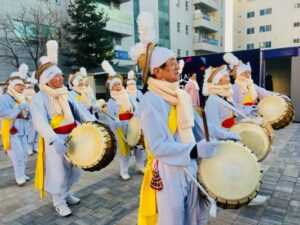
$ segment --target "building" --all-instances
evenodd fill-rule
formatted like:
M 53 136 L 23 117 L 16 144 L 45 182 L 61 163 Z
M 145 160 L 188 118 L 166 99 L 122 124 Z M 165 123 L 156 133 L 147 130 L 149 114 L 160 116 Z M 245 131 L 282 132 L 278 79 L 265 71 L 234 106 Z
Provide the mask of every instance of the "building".
M 300 0 L 289 0 L 285 1 L 277 0 L 262 0 L 258 1 L 252 0 L 234 0 L 233 7 L 233 50 L 239 50 L 259 48 L 279 48 L 296 46 L 300 46 Z
M 193 0 L 193 4 L 195 9 L 193 23 L 194 34 L 193 41 L 193 50 L 196 55 L 208 54 L 212 53 L 223 52 L 224 50 L 224 30 L 225 0 Z

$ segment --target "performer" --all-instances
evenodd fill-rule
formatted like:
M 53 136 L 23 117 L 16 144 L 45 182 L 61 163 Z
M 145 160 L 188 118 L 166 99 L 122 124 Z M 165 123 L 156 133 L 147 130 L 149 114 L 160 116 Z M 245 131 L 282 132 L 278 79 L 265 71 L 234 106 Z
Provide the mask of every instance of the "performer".
M 200 89 L 198 83 L 196 79 L 197 74 L 195 73 L 194 73 L 190 76 L 189 80 L 185 86 L 184 89 L 191 97 L 192 99 L 193 106 L 200 107 L 200 100 L 199 91 Z
M 127 131 L 128 122 L 135 113 L 137 108 L 137 104 L 133 98 L 129 96 L 124 87 L 122 78 L 119 74 L 119 77 L 107 61 L 103 61 L 102 64 L 103 69 L 110 75 L 111 79 L 109 82 L 110 94 L 111 98 L 109 100 L 107 104 L 107 113 L 115 118 L 116 123 L 115 124 L 114 132 L 117 140 L 119 150 L 121 155 L 120 158 L 120 175 L 123 180 L 129 180 L 130 178 L 128 171 L 130 156 L 131 158 L 131 150 L 127 143 L 125 139 L 125 135 Z M 136 148 L 132 149 L 135 156 L 136 162 L 136 170 L 141 173 L 144 173 L 144 161 L 143 157 L 144 155 L 144 151 L 143 151 Z
M 96 100 L 96 95 L 92 87 L 89 85 L 88 76 L 86 69 L 83 66 L 82 68 L 81 66 L 80 71 L 83 76 L 84 84 L 86 88 L 86 90 L 91 100 L 92 104 L 96 104 L 95 103 L 97 99 Z
M 57 213 L 61 216 L 67 216 L 72 213 L 68 205 L 78 204 L 81 200 L 70 194 L 70 190 L 73 184 L 79 180 L 81 171 L 66 161 L 64 156 L 67 149 L 65 142 L 69 134 L 76 125 L 75 120 L 81 122 L 94 121 L 96 120 L 67 90 L 63 83 L 62 71 L 57 66 L 57 57 L 58 45 L 56 41 L 51 40 L 47 42 L 47 55 L 40 58 L 41 65 L 36 72 L 35 76 L 39 83 L 40 91 L 33 97 L 30 109 L 32 116 L 34 125 L 40 135 L 39 140 L 39 146 L 37 164 L 35 178 L 35 188 L 40 191 L 40 196 L 43 197 L 46 191 L 52 194 L 53 204 Z
M 212 136 L 217 135 L 223 139 L 230 139 L 239 141 L 240 137 L 237 133 L 233 132 L 229 132 L 227 129 L 231 128 L 236 123 L 238 119 L 244 119 L 242 118 L 236 117 L 234 111 L 229 107 L 236 108 L 233 99 L 233 92 L 232 87 L 230 83 L 229 71 L 226 65 L 222 65 L 222 66 L 214 68 L 210 67 L 205 71 L 205 76 L 203 86 L 203 96 L 209 96 L 206 102 L 206 106 L 205 107 L 207 118 Z M 267 196 L 257 195 L 248 205 L 258 205 L 262 204 L 267 200 Z
M 2 118 L 1 123 L 1 133 L 3 148 L 6 153 L 7 153 L 13 164 L 15 179 L 17 184 L 21 186 L 31 179 L 27 176 L 25 174 L 27 159 L 27 135 L 29 131 L 28 117 L 29 109 L 29 104 L 27 103 L 23 93 L 24 91 L 24 84 L 23 79 L 25 79 L 28 71 L 28 66 L 24 64 L 21 64 L 18 72 L 13 72 L 7 82 L 8 85 L 6 93 L 0 97 L 0 117 Z
M 128 73 L 126 90 L 130 96 L 131 96 L 135 99 L 137 103 L 140 103 L 143 97 L 143 93 L 139 90 L 137 89 L 136 82 L 133 69 L 130 71 Z
M 33 155 L 31 154 L 37 153 L 38 149 L 38 134 L 36 130 L 33 125 L 32 118 L 31 114 L 29 114 L 29 121 L 30 129 L 29 133 L 27 137 L 28 147 L 28 155 Z M 36 93 L 34 89 L 35 84 L 37 84 L 37 80 L 34 77 L 35 73 L 33 72 L 31 76 L 32 77 L 28 77 L 25 82 L 25 87 L 24 94 L 26 101 L 30 104 L 32 100 L 33 97 Z
M 197 169 L 197 158 L 208 158 L 213 156 L 217 142 L 214 140 L 207 142 L 202 139 L 203 135 L 199 128 L 202 124 L 199 117 L 193 110 L 191 99 L 187 93 L 179 88 L 179 82 L 180 76 L 178 63 L 174 54 L 171 50 L 157 46 L 153 43 L 155 36 L 153 26 L 153 16 L 146 12 L 142 12 L 138 18 L 138 23 L 141 42 L 130 50 L 130 55 L 133 61 L 137 61 L 143 74 L 143 84 L 147 86 L 149 91 L 145 94 L 138 110 L 138 118 L 144 134 L 148 156 L 148 160 L 141 189 L 140 202 L 138 220 L 138 225 L 150 224 L 169 225 L 197 225 L 206 223 L 208 215 L 204 201 L 199 194 L 197 187 L 186 174 L 182 168 L 186 168 L 196 179 Z
M 246 65 L 231 53 L 226 53 L 223 58 L 231 67 L 233 71 L 233 76 L 235 79 L 235 83 L 232 88 L 233 90 L 233 97 L 235 104 L 237 108 L 244 111 L 247 115 L 251 115 L 256 116 L 257 114 L 257 104 L 258 100 L 261 100 L 267 96 L 280 95 L 279 93 L 272 92 L 260 87 L 253 82 L 251 75 L 252 70 L 249 61 Z M 286 95 L 282 97 L 288 98 Z

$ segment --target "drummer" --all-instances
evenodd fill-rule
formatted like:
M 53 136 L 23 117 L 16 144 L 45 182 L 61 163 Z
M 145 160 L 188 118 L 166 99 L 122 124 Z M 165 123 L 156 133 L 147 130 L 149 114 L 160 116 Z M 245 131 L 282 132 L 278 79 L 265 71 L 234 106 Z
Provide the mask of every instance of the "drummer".
M 241 110 L 247 115 L 257 116 L 257 105 L 258 101 L 266 97 L 271 96 L 277 96 L 281 94 L 272 92 L 260 87 L 254 83 L 251 74 L 252 70 L 249 61 L 246 65 L 235 56 L 231 53 L 226 53 L 223 58 L 230 66 L 232 68 L 233 76 L 235 79 L 235 83 L 232 88 L 233 90 L 233 97 L 236 107 Z M 286 95 L 282 97 L 288 98 Z
M 51 40 L 47 42 L 47 55 L 40 58 L 41 64 L 36 72 L 35 76 L 39 83 L 40 91 L 33 97 L 30 109 L 32 116 L 34 125 L 40 136 L 37 164 L 35 178 L 35 188 L 40 191 L 40 196 L 44 197 L 46 191 L 52 194 L 53 204 L 57 213 L 63 217 L 71 215 L 70 205 L 74 205 L 79 203 L 81 200 L 70 193 L 71 186 L 79 180 L 81 172 L 78 168 L 73 166 L 65 160 L 65 156 L 67 148 L 65 142 L 72 129 L 76 127 L 75 118 L 81 122 L 95 121 L 96 119 L 81 105 L 77 101 L 67 90 L 64 85 L 62 72 L 57 65 L 57 55 L 58 45 L 56 41 Z
M 143 74 L 143 84 L 147 86 L 149 91 L 145 94 L 139 107 L 138 118 L 143 131 L 147 146 L 148 160 L 141 190 L 138 220 L 139 225 L 147 224 L 156 225 L 189 225 L 196 224 L 201 225 L 205 223 L 208 216 L 208 212 L 204 201 L 200 196 L 197 187 L 186 174 L 183 169 L 184 166 L 195 178 L 197 169 L 197 158 L 208 158 L 213 156 L 217 142 L 213 140 L 209 142 L 200 139 L 203 137 L 199 128 L 202 124 L 199 117 L 193 110 L 191 99 L 187 93 L 179 88 L 179 65 L 173 52 L 169 49 L 156 46 L 153 42 L 155 36 L 153 28 L 153 16 L 146 12 L 139 14 L 138 20 L 141 42 L 130 50 L 131 59 L 138 63 Z M 143 48 L 146 44 L 147 48 Z
M 134 71 L 132 70 L 128 72 L 127 83 L 126 90 L 130 96 L 131 96 L 135 99 L 137 103 L 140 103 L 143 97 L 143 93 L 139 90 L 137 88 L 136 81 L 134 73 Z
M 228 129 L 232 127 L 237 121 L 238 117 L 235 116 L 234 111 L 230 107 L 236 108 L 233 99 L 233 92 L 232 87 L 230 83 L 229 71 L 226 65 L 222 65 L 222 66 L 214 68 L 210 67 L 205 70 L 205 75 L 202 92 L 204 96 L 209 96 L 206 102 L 205 109 L 210 130 L 210 134 L 213 136 L 218 135 L 222 139 L 226 140 L 227 139 L 235 140 L 239 141 L 241 139 L 239 135 L 235 132 L 229 132 Z M 258 205 L 262 204 L 267 200 L 266 196 L 257 195 L 257 197 L 252 200 L 248 205 Z
M 29 132 L 29 121 L 28 123 L 29 105 L 24 96 L 24 80 L 26 77 L 28 70 L 28 66 L 25 64 L 21 64 L 18 72 L 11 73 L 10 77 L 7 81 L 8 86 L 7 88 L 7 92 L 0 97 L 0 106 L 1 128 L 1 135 L 3 148 L 5 153 L 7 153 L 13 164 L 14 174 L 16 182 L 19 186 L 23 185 L 31 179 L 25 175 L 25 171 L 27 162 L 27 136 Z
M 130 176 L 128 171 L 129 165 L 129 160 L 131 156 L 131 151 L 132 149 L 136 160 L 136 170 L 143 174 L 145 169 L 144 166 L 144 151 L 137 148 L 130 149 L 125 139 L 125 134 L 126 134 L 129 121 L 136 112 L 137 104 L 133 97 L 130 96 L 126 91 L 123 85 L 123 80 L 121 75 L 117 75 L 111 66 L 106 60 L 102 64 L 104 71 L 108 72 L 110 77 L 109 85 L 110 93 L 111 98 L 109 100 L 107 104 L 107 113 L 111 116 L 115 118 L 115 127 L 114 131 L 116 136 L 117 141 L 119 150 L 121 155 L 120 158 L 120 177 L 124 180 L 129 180 Z

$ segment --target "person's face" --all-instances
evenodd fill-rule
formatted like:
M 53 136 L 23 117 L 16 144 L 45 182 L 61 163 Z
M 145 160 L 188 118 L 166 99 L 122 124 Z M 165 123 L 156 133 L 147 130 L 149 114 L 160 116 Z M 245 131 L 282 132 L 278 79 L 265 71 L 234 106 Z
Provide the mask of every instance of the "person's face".
M 113 84 L 112 89 L 114 91 L 121 91 L 123 87 L 121 83 L 117 82 L 118 83 Z
M 251 78 L 251 71 L 245 71 L 241 73 L 240 76 L 241 76 L 248 79 Z
M 25 89 L 25 85 L 21 84 L 16 84 L 13 89 L 17 92 L 19 93 L 23 93 Z
M 80 80 L 78 86 L 80 88 L 85 86 L 85 84 L 83 80 Z
M 171 83 L 176 82 L 178 82 L 180 78 L 180 74 L 179 72 L 180 68 L 178 63 L 175 57 L 171 57 L 165 64 L 165 67 L 155 68 L 154 67 L 153 73 L 156 78 L 157 79 L 166 81 Z
M 48 83 L 48 85 L 54 89 L 61 88 L 64 86 L 63 80 L 64 82 L 63 75 L 61 74 L 57 74 L 56 76 L 51 79 Z
M 226 75 L 222 76 L 218 83 L 218 85 L 228 85 L 230 82 L 230 78 L 228 72 Z
M 191 78 L 192 80 L 196 80 L 196 73 L 192 74 Z

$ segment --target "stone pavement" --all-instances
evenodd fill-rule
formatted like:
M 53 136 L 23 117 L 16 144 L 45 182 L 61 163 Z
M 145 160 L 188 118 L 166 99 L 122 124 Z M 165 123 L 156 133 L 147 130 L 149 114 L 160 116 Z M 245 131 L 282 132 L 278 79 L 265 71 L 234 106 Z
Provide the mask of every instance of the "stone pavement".
M 1 152 L 0 155 L 0 224 L 20 225 L 24 224 L 33 225 L 37 224 L 46 225 L 54 224 L 61 225 L 67 224 L 74 225 L 96 224 L 103 225 L 135 225 L 137 215 L 138 197 L 142 176 L 136 173 L 132 158 L 130 173 L 133 177 L 129 182 L 125 182 L 120 179 L 118 175 L 118 167 L 119 161 L 118 157 L 106 168 L 98 172 L 91 173 L 85 171 L 80 181 L 74 188 L 75 195 L 80 197 L 82 201 L 79 205 L 72 207 L 73 215 L 67 218 L 61 218 L 57 216 L 52 206 L 50 197 L 48 196 L 44 199 L 40 200 L 38 194 L 33 188 L 33 182 L 31 181 L 23 187 L 19 187 L 15 184 L 11 164 L 7 157 Z M 300 225 L 300 136 L 300 124 L 293 124 L 286 129 L 275 132 L 275 140 L 273 146 L 273 150 L 267 158 L 262 164 L 264 171 L 263 183 L 259 194 L 270 196 L 270 200 L 262 206 L 250 206 L 244 207 L 238 210 L 218 210 L 217 219 L 211 220 L 208 225 L 227 225 L 231 224 L 240 225 Z M 36 156 L 30 156 L 26 173 L 33 179 Z

